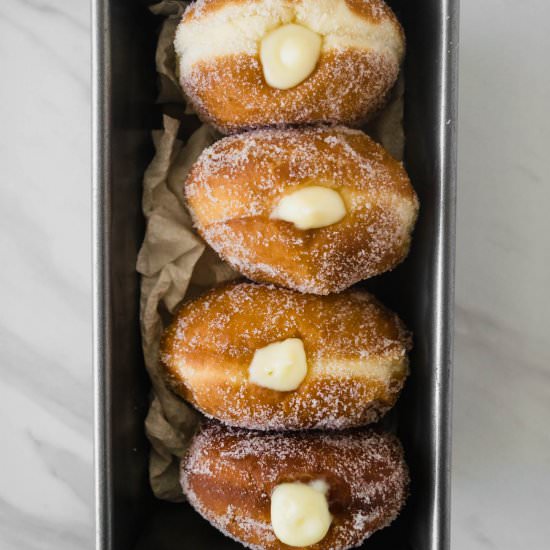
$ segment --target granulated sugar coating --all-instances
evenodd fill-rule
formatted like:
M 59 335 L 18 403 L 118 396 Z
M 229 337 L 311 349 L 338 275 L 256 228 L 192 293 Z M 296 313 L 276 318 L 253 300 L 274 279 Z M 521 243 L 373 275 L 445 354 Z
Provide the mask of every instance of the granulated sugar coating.
M 342 127 L 319 127 L 306 129 L 260 130 L 222 139 L 204 151 L 191 171 L 185 186 L 187 202 L 197 229 L 209 244 L 233 267 L 252 280 L 276 284 L 309 293 L 324 294 L 341 291 L 359 281 L 392 269 L 407 256 L 412 230 L 418 213 L 418 200 L 403 166 L 364 133 Z M 291 223 L 269 217 L 283 196 L 308 185 L 321 185 L 338 191 L 344 200 L 348 213 L 340 222 L 316 229 L 300 230 Z
M 409 480 L 401 446 L 394 436 L 365 430 L 341 433 L 328 433 L 262 434 L 224 427 L 209 421 L 194 439 L 188 454 L 181 464 L 181 481 L 184 492 L 194 508 L 223 533 L 250 548 L 261 550 L 281 550 L 290 548 L 277 540 L 272 529 L 270 519 L 270 499 L 274 487 L 280 483 L 297 481 L 306 483 L 320 479 L 328 485 L 328 501 L 333 520 L 326 537 L 318 543 L 308 547 L 314 550 L 342 550 L 358 546 L 375 531 L 387 526 L 396 518 L 406 499 Z
M 394 14 L 382 0 L 202 0 L 189 5 L 178 28 L 174 44 L 178 59 L 178 70 L 182 87 L 202 118 L 226 133 L 259 127 L 321 122 L 339 124 L 358 125 L 384 105 L 387 95 L 397 78 L 404 54 L 405 42 L 402 29 Z M 318 34 L 322 39 L 321 54 L 314 72 L 297 86 L 284 90 L 271 87 L 265 81 L 259 54 L 259 45 L 263 37 L 272 30 L 289 23 L 301 25 Z
M 336 295 L 321 297 L 263 285 L 243 283 L 224 285 L 181 307 L 161 341 L 161 358 L 170 384 L 174 390 L 208 416 L 217 418 L 231 425 L 261 430 L 296 430 L 310 428 L 341 429 L 364 425 L 378 420 L 395 402 L 408 374 L 407 352 L 411 346 L 411 336 L 397 316 L 385 308 L 368 293 L 361 291 L 349 291 Z M 256 350 L 289 338 L 302 339 L 307 359 L 307 374 L 296 390 L 278 391 L 256 385 L 249 380 L 249 366 Z

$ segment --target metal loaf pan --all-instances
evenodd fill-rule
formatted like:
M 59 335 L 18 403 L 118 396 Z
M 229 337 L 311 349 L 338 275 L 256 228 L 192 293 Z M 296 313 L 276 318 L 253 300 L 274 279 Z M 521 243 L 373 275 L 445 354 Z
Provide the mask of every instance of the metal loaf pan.
M 96 537 L 98 550 L 159 550 L 179 548 L 194 550 L 241 548 L 204 522 L 187 504 L 171 505 L 152 498 L 147 479 L 148 446 L 143 429 L 149 387 L 141 354 L 138 318 L 139 282 L 134 263 L 145 230 L 141 213 L 141 182 L 144 169 L 152 157 L 151 129 L 160 126 L 160 116 L 155 103 L 156 83 L 154 51 L 159 21 L 148 12 L 146 0 L 93 0 L 93 129 L 94 163 L 93 190 L 94 212 L 94 330 L 96 482 Z M 368 283 L 371 289 L 402 316 L 415 333 L 415 348 L 411 358 L 412 374 L 391 420 L 404 444 L 412 476 L 411 496 L 403 514 L 392 526 L 368 539 L 365 548 L 401 550 L 444 550 L 449 548 L 449 502 L 451 382 L 455 200 L 458 3 L 453 0 L 395 0 L 392 4 L 405 28 L 408 44 L 406 64 L 406 166 L 422 203 L 410 257 L 399 268 Z

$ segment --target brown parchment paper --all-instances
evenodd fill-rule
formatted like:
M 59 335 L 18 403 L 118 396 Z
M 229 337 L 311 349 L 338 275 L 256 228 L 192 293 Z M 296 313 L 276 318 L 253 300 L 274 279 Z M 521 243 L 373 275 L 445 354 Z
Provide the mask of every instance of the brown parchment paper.
M 159 341 L 164 328 L 181 302 L 215 285 L 239 276 L 221 261 L 193 230 L 191 220 L 183 201 L 183 185 L 190 168 L 203 150 L 221 136 L 210 127 L 204 124 L 191 134 L 190 128 L 197 126 L 177 81 L 173 40 L 176 28 L 187 2 L 175 0 L 165 0 L 151 7 L 152 13 L 164 17 L 156 52 L 156 64 L 159 77 L 159 100 L 163 113 L 163 129 L 153 131 L 155 156 L 145 172 L 143 184 L 143 211 L 147 222 L 145 237 L 138 256 L 137 269 L 141 276 L 141 292 L 140 315 L 142 342 L 145 364 L 152 382 L 151 403 L 145 423 L 146 434 L 151 444 L 149 474 L 152 490 L 158 498 L 177 502 L 183 499 L 178 479 L 179 461 L 185 452 L 199 420 L 199 415 L 165 386 L 158 358 Z M 371 136 L 383 144 L 394 157 L 402 159 L 404 141 L 402 126 L 404 82 L 400 78 L 386 108 L 366 129 Z M 190 136 L 186 141 L 180 136 Z

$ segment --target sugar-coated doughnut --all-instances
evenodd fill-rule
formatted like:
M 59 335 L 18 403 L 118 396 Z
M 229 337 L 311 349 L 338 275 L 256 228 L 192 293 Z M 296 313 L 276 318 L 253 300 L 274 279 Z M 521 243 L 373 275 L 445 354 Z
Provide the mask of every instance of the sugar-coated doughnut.
M 307 295 L 277 287 L 247 283 L 232 283 L 214 289 L 202 296 L 183 305 L 164 334 L 161 343 L 161 358 L 170 386 L 180 395 L 208 416 L 216 418 L 230 425 L 259 430 L 291 430 L 315 428 L 340 429 L 358 426 L 376 421 L 394 405 L 408 373 L 407 352 L 411 345 L 411 336 L 397 316 L 385 308 L 366 291 L 351 291 L 329 296 Z M 280 382 L 290 383 L 283 387 Z
M 210 421 L 196 435 L 181 466 L 181 482 L 184 493 L 193 507 L 223 533 L 250 548 L 260 550 L 289 550 L 293 547 L 281 541 L 299 542 L 318 541 L 306 546 L 311 550 L 345 550 L 359 545 L 374 532 L 389 525 L 398 515 L 407 497 L 409 478 L 400 443 L 394 436 L 366 430 L 336 433 L 307 432 L 262 434 L 223 426 Z M 330 516 L 328 522 L 322 501 L 299 490 L 307 487 L 313 488 L 325 496 Z M 277 492 L 283 492 L 283 502 L 272 502 L 281 499 Z
M 198 0 L 187 8 L 178 27 L 174 44 L 178 61 L 177 67 L 182 87 L 200 115 L 223 132 L 231 133 L 256 127 L 323 122 L 357 125 L 383 105 L 385 98 L 396 80 L 404 54 L 405 44 L 403 30 L 390 8 L 381 0 Z
M 342 127 L 275 130 L 259 130 L 224 138 L 205 150 L 192 168 L 185 185 L 187 203 L 197 229 L 207 242 L 233 267 L 251 280 L 276 284 L 308 293 L 323 294 L 341 291 L 359 281 L 392 269 L 406 257 L 418 209 L 418 200 L 403 166 L 363 132 Z

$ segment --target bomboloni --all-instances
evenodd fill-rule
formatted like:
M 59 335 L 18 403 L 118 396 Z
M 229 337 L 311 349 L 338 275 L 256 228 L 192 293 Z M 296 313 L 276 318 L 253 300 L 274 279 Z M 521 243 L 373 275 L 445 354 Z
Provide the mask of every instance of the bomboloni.
M 174 43 L 181 86 L 200 116 L 223 132 L 230 133 L 257 127 L 324 122 L 357 126 L 382 106 L 398 75 L 405 49 L 404 33 L 392 10 L 381 0 L 198 0 L 187 8 L 178 27 Z
M 290 547 L 306 547 L 318 550 L 344 550 L 358 546 L 374 532 L 387 526 L 398 516 L 408 494 L 409 476 L 400 443 L 393 435 L 364 430 L 352 432 L 328 433 L 313 432 L 260 434 L 208 422 L 195 437 L 188 453 L 181 462 L 181 484 L 190 504 L 205 518 L 225 534 L 252 549 L 271 550 L 286 550 Z
M 339 292 L 362 280 L 393 269 L 406 257 L 418 211 L 418 199 L 403 166 L 363 132 L 342 127 L 315 127 L 317 128 L 259 130 L 224 138 L 205 150 L 192 168 L 185 184 L 186 202 L 197 230 L 219 255 L 235 269 L 253 281 L 275 284 L 307 293 L 324 294 Z
M 231 283 L 217 288 L 183 305 L 162 337 L 160 357 L 170 386 L 181 396 L 205 414 L 230 425 L 259 430 L 342 429 L 364 425 L 376 421 L 394 405 L 408 374 L 408 351 L 411 347 L 411 336 L 398 317 L 365 291 L 347 291 L 338 295 L 322 296 L 308 295 L 271 286 L 248 283 Z

